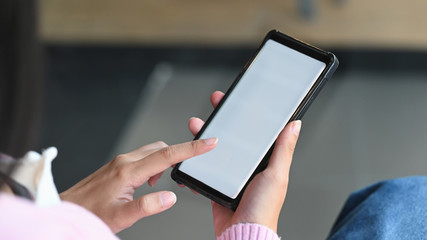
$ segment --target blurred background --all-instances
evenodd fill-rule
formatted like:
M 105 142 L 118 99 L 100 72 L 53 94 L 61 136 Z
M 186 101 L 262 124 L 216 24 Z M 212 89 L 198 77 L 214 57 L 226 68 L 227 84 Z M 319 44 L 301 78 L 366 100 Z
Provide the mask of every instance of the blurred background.
M 287 200 L 281 214 L 278 232 L 284 239 L 324 239 L 349 193 L 379 180 L 427 173 L 427 30 L 425 26 L 427 2 L 423 0 L 394 1 L 342 0 L 231 1 L 113 0 L 5 0 L 0 3 L 0 85 L 0 131 L 2 135 L 0 151 L 19 157 L 29 149 L 38 150 L 52 146 L 58 147 L 59 155 L 52 165 L 58 190 L 62 191 L 84 178 L 117 155 L 158 140 L 173 144 L 193 139 L 187 128 L 188 119 L 194 115 L 206 119 L 211 111 L 209 96 L 215 90 L 226 90 L 269 30 L 275 29 L 336 54 L 340 61 L 340 67 L 304 116 L 301 136 L 295 152 Z M 136 195 L 167 189 L 177 192 L 178 202 L 170 211 L 142 220 L 129 229 L 118 234 L 121 239 L 214 239 L 209 200 L 180 188 L 169 178 L 169 170 L 154 188 L 143 186 Z

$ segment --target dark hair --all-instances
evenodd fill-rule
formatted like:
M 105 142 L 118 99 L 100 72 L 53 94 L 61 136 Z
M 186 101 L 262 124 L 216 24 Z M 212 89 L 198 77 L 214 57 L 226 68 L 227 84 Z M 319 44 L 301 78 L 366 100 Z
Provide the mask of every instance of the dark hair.
M 30 149 L 38 147 L 37 144 L 41 112 L 41 106 L 43 83 L 41 75 L 41 46 L 37 34 L 36 0 L 0 0 L 0 7 L 0 123 L 0 151 L 16 157 L 21 157 Z M 0 172 L 0 191 L 5 183 L 10 187 L 15 194 L 22 196 L 30 196 L 28 191 L 21 185 L 9 177 L 16 165 L 12 163 L 8 168 Z
M 37 23 L 36 10 L 37 2 L 34 0 L 1 0 L 0 3 L 0 117 L 0 151 L 16 157 L 22 157 L 28 149 L 37 148 L 38 132 L 40 127 L 41 107 L 43 83 L 41 75 L 41 47 L 40 42 L 37 36 Z

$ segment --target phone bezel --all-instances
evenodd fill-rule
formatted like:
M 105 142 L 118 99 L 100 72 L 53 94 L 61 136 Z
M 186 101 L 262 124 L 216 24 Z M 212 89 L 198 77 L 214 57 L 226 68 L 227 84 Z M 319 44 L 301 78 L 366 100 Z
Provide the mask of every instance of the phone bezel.
M 291 37 L 284 34 L 276 30 L 271 30 L 266 36 L 252 58 L 248 61 L 239 73 L 235 80 L 226 92 L 225 95 L 209 117 L 202 128 L 193 140 L 199 139 L 204 130 L 209 124 L 235 87 L 243 75 L 251 65 L 254 60 L 262 48 L 268 40 L 273 40 L 288 47 L 304 54 L 320 61 L 324 62 L 326 66 L 298 107 L 290 119 L 289 122 L 294 120 L 301 119 L 305 112 L 327 80 L 334 72 L 338 65 L 338 60 L 332 53 L 324 51 L 320 49 Z M 173 180 L 180 184 L 183 184 L 205 196 L 226 207 L 235 210 L 247 186 L 256 174 L 265 169 L 274 147 L 274 142 L 269 150 L 238 195 L 235 199 L 229 197 L 194 178 L 179 170 L 181 164 L 177 164 L 172 171 L 171 175 Z

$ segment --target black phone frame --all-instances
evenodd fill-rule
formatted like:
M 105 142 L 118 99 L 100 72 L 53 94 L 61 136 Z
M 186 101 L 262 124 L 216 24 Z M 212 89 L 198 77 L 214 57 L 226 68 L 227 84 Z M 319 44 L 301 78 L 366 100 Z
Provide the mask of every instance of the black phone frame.
M 262 48 L 268 40 L 273 40 L 288 47 L 304 54 L 325 63 L 326 67 L 322 72 L 300 104 L 288 122 L 295 120 L 301 119 L 308 108 L 328 79 L 332 76 L 339 64 L 338 60 L 332 52 L 327 52 L 284 34 L 276 30 L 271 30 L 266 36 L 258 48 L 253 56 L 245 65 L 239 73 L 235 80 L 225 94 L 225 95 L 209 117 L 202 128 L 193 140 L 199 139 L 204 130 L 209 124 L 235 87 L 257 56 Z M 239 203 L 247 186 L 254 177 L 260 172 L 264 170 L 267 166 L 275 144 L 273 143 L 269 150 L 264 157 L 236 198 L 234 199 L 227 196 L 198 180 L 190 176 L 179 170 L 180 163 L 175 166 L 171 174 L 172 179 L 179 184 L 183 184 L 212 200 L 230 209 L 235 210 Z

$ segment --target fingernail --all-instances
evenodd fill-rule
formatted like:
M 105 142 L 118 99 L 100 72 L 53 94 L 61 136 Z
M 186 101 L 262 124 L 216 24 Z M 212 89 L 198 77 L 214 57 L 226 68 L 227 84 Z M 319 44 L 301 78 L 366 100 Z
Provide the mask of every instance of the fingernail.
M 300 121 L 302 120 L 297 120 L 295 121 L 294 122 L 292 128 L 293 133 L 298 136 L 300 132 L 302 122 Z
M 217 143 L 218 142 L 218 138 L 207 138 L 209 139 L 204 139 L 205 144 L 209 146 L 209 145 L 213 145 Z
M 160 200 L 163 208 L 168 208 L 175 204 L 176 200 L 176 195 L 172 192 L 162 192 L 160 195 Z

